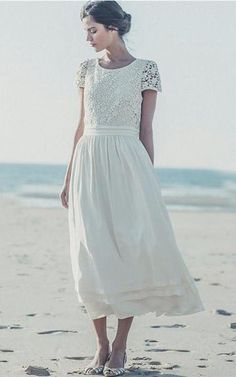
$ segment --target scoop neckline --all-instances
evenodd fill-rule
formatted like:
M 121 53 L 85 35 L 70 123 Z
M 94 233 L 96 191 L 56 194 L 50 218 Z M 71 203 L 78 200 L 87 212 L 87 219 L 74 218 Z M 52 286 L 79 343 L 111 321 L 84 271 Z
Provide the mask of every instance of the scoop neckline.
M 112 71 L 120 70 L 126 68 L 130 66 L 138 60 L 138 58 L 137 58 L 133 61 L 127 65 L 119 68 L 106 68 L 102 67 L 99 63 L 99 58 L 96 58 L 96 62 L 97 66 L 103 70 Z

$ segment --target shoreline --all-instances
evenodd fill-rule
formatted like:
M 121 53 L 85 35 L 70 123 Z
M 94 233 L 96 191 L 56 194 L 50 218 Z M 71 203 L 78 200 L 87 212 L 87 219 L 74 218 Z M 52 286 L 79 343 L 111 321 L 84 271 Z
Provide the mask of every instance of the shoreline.
M 41 209 L 45 209 L 45 210 L 49 209 L 51 210 L 63 208 L 59 201 L 55 204 L 49 201 L 50 205 L 43 204 L 42 200 L 41 205 L 39 201 L 44 199 L 42 198 L 26 198 L 18 196 L 12 193 L 0 193 L 0 206 L 2 201 L 6 201 L 8 203 L 14 203 L 19 206 L 23 208 Z M 236 207 L 229 207 L 228 209 L 223 207 L 221 208 L 201 207 L 203 206 L 187 207 L 171 208 L 171 204 L 166 204 L 165 198 L 164 200 L 165 204 L 169 212 L 174 213 L 216 213 L 214 214 L 223 213 L 236 213 Z M 39 204 L 33 204 L 34 202 L 37 203 Z M 175 203 L 174 206 L 178 206 Z M 163 200 L 163 194 L 162 197 Z

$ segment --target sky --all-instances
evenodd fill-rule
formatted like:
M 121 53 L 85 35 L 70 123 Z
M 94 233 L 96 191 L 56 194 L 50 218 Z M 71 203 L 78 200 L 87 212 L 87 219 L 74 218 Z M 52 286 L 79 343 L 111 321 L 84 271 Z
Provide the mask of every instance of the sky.
M 156 109 L 153 121 L 154 157 L 154 165 L 159 167 L 198 168 L 236 171 L 236 150 L 235 146 L 236 134 L 236 2 L 218 1 L 201 2 L 197 1 L 118 1 L 123 9 L 132 16 L 132 26 L 125 38 L 126 47 L 134 57 L 155 60 L 158 66 L 162 85 L 162 93 L 158 93 Z M 95 49 L 89 46 L 79 15 L 83 1 L 46 1 L 40 2 L 30 1 L 0 2 L 0 47 L 1 51 L 0 68 L 0 162 L 39 163 L 68 164 L 72 152 L 74 135 L 79 119 L 79 94 L 76 85 L 76 72 L 81 61 L 85 59 L 103 56 L 104 51 L 96 53 Z

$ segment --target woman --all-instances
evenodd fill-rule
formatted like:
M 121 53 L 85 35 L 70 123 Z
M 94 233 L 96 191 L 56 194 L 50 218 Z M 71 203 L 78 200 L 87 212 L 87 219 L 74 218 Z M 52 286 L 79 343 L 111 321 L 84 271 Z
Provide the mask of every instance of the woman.
M 126 349 L 128 333 L 135 315 L 155 312 L 157 316 L 190 314 L 204 310 L 199 294 L 177 247 L 173 230 L 161 193 L 159 182 L 153 168 L 154 158 L 152 128 L 152 122 L 156 104 L 157 92 L 162 92 L 160 77 L 156 61 L 132 57 L 128 51 L 122 37 L 130 30 L 131 18 L 116 1 L 93 1 L 85 4 L 81 10 L 81 20 L 87 35 L 87 40 L 96 52 L 106 50 L 102 58 L 87 59 L 81 62 L 77 74 L 77 84 L 79 89 L 81 110 L 79 125 L 75 135 L 73 152 L 66 176 L 61 198 L 63 206 L 68 208 L 71 259 L 76 291 L 78 295 L 79 302 L 83 303 L 94 325 L 96 334 L 97 350 L 94 359 L 84 370 L 85 374 L 119 375 L 125 372 L 124 365 L 127 360 Z M 112 314 L 118 318 L 118 329 L 110 351 L 106 328 L 106 317 Z

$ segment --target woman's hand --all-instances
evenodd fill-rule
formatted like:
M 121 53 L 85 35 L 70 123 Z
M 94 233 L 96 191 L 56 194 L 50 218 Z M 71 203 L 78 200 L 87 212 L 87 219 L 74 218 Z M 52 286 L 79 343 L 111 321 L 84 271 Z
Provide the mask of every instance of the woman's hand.
M 67 183 L 63 188 L 61 193 L 60 196 L 62 204 L 65 208 L 68 208 L 69 196 L 69 183 Z

